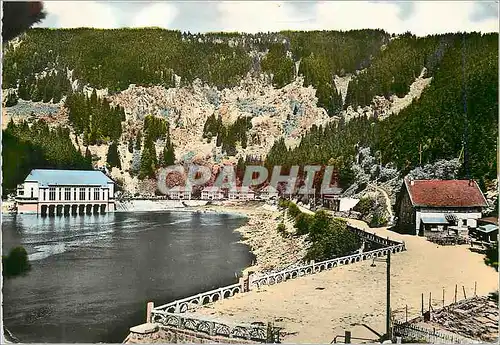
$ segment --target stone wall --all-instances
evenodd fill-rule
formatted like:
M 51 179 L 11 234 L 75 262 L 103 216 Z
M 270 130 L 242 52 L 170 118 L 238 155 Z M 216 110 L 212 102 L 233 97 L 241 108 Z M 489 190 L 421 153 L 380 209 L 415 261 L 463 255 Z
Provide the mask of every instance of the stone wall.
M 199 333 L 188 330 L 162 326 L 161 328 L 154 332 L 146 334 L 142 334 L 131 332 L 124 343 L 127 344 L 162 343 L 182 343 L 184 344 L 189 343 L 194 344 L 214 343 L 237 344 L 254 344 L 255 342 L 243 339 L 222 337 L 218 336 L 211 336 L 201 333 Z

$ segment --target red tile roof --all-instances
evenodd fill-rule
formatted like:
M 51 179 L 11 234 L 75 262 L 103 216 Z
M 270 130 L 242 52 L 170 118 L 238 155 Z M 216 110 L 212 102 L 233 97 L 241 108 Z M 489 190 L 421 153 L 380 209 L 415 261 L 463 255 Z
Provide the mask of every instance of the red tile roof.
M 483 194 L 475 181 L 463 180 L 410 180 L 406 179 L 405 183 L 413 205 L 416 206 L 441 207 L 483 207 L 487 206 L 487 202 Z

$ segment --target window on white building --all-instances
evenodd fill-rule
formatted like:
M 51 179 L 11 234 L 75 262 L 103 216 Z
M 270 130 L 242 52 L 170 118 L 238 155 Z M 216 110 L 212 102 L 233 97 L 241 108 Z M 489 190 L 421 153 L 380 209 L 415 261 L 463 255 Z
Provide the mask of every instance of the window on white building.
M 80 200 L 85 200 L 85 188 L 79 188 Z
M 99 188 L 94 188 L 94 200 L 99 200 L 100 198 Z
M 74 188 L 74 200 L 77 200 L 77 188 Z
M 91 200 L 91 188 L 89 188 L 88 191 L 88 200 Z
M 33 193 L 34 195 L 33 189 L 32 187 L 31 190 L 31 198 L 33 198 Z
M 62 197 L 62 188 L 59 188 L 59 199 L 57 200 L 63 200 Z
M 56 192 L 56 191 L 55 187 L 50 187 L 49 190 L 49 200 L 55 200 Z
M 71 200 L 71 188 L 66 187 L 65 190 L 65 200 Z
M 43 199 L 45 202 L 46 198 L 46 189 L 43 189 Z

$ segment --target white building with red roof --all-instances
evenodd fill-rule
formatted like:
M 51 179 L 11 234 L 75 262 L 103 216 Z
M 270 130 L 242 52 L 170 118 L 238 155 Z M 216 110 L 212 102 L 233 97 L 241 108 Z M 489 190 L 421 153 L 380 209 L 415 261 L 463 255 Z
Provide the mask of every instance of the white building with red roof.
M 396 207 L 397 223 L 397 228 L 402 231 L 422 236 L 438 234 L 448 234 L 448 232 L 466 232 L 469 228 L 477 227 L 477 220 L 481 218 L 483 208 L 488 206 L 487 201 L 476 182 L 472 180 L 419 180 L 405 179 Z

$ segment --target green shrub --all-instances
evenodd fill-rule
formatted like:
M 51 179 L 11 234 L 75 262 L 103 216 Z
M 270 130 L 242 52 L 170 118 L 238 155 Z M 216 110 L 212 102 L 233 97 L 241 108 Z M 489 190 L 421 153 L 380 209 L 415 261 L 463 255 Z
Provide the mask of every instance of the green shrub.
M 309 229 L 313 220 L 314 217 L 310 215 L 304 213 L 300 213 L 295 219 L 294 227 L 295 227 L 297 231 L 297 235 L 302 235 L 307 234 L 309 233 Z
M 297 205 L 293 203 L 289 202 L 288 209 L 288 213 L 294 220 L 300 213 L 301 215 L 301 212 Z
M 498 261 L 499 257 L 498 248 L 498 242 L 495 242 L 495 244 L 489 247 L 486 252 L 486 258 L 485 256 L 484 261 L 488 266 L 493 267 L 498 273 Z
M 280 199 L 278 203 L 278 206 L 281 208 L 288 208 L 288 207 L 290 203 L 290 201 L 285 199 Z
M 284 237 L 288 237 L 288 233 L 286 231 L 286 227 L 284 223 L 282 222 L 278 224 L 277 229 L 278 233 Z
M 28 255 L 26 251 L 23 247 L 14 247 L 10 252 L 8 256 L 2 256 L 2 273 L 4 277 L 14 277 L 23 274 L 27 272 L 31 269 L 31 266 L 28 259 Z
M 372 227 L 379 227 L 383 226 L 387 224 L 387 219 L 382 215 L 381 215 L 377 212 L 375 212 L 372 217 L 370 223 L 369 221 L 369 226 Z
M 361 198 L 357 205 L 353 208 L 353 210 L 362 214 L 362 215 L 366 215 L 370 213 L 374 206 L 374 201 L 371 197 L 367 196 Z
M 347 255 L 359 249 L 360 245 L 359 236 L 347 228 L 347 222 L 337 218 L 332 218 L 325 211 L 320 211 L 315 214 L 309 233 L 309 238 L 312 243 L 306 255 L 305 260 L 311 260 L 320 261 Z

